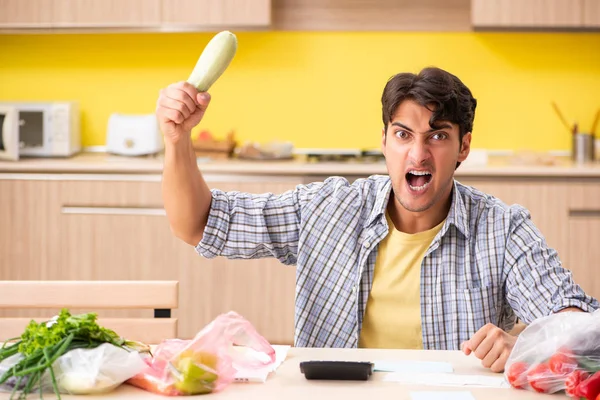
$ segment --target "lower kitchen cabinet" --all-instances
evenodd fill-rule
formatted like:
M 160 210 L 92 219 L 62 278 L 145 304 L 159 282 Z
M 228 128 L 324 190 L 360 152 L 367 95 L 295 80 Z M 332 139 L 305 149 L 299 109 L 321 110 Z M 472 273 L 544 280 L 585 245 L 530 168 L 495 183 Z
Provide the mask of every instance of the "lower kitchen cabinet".
M 0 175 L 0 280 L 177 280 L 180 284 L 180 306 L 173 313 L 178 319 L 179 337 L 190 338 L 220 313 L 233 310 L 244 316 L 272 343 L 292 344 L 294 332 L 295 267 L 282 265 L 276 259 L 243 260 L 205 259 L 171 233 L 162 203 L 160 174 L 98 174 L 88 173 L 52 174 L 9 173 Z M 539 228 L 550 246 L 556 249 L 564 265 L 573 271 L 575 280 L 589 293 L 600 298 L 600 277 L 595 273 L 600 254 L 600 178 L 584 181 L 544 178 L 463 176 L 460 181 L 498 197 L 507 204 L 518 203 L 530 210 L 532 219 Z M 258 193 L 280 193 L 293 188 L 300 183 L 324 178 L 295 175 L 285 177 L 228 175 L 226 179 L 216 175 L 206 180 L 211 188 Z M 0 310 L 0 316 L 51 316 L 59 310 L 21 310 L 11 313 Z M 151 316 L 153 311 L 95 310 L 102 316 Z
M 198 255 L 193 248 L 172 235 L 162 205 L 160 176 L 82 176 L 73 179 L 55 180 L 33 179 L 0 179 L 0 242 L 0 280 L 54 279 L 77 280 L 176 280 L 180 282 L 180 304 L 173 314 L 178 320 L 179 337 L 190 338 L 220 313 L 233 310 L 244 316 L 272 343 L 291 343 L 293 339 L 294 311 L 295 268 L 283 265 L 274 259 L 247 260 L 206 259 Z M 279 193 L 295 187 L 299 182 L 292 179 L 279 181 L 270 178 L 235 182 L 209 182 L 211 187 L 260 193 L 267 192 Z M 98 310 L 101 316 L 151 316 L 153 311 Z M 15 312 L 1 311 L 0 315 L 25 316 L 53 315 L 57 310 L 24 310 Z

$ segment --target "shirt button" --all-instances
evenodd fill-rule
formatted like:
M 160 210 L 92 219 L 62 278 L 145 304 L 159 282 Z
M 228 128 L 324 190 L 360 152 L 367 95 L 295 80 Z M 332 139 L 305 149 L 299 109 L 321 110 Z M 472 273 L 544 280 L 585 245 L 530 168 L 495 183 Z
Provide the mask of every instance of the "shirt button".
M 353 286 L 352 289 L 352 293 L 355 294 L 356 294 L 357 289 L 356 286 Z
M 366 243 L 365 241 L 363 245 L 365 245 L 363 246 L 367 248 L 370 247 L 370 242 L 366 241 Z

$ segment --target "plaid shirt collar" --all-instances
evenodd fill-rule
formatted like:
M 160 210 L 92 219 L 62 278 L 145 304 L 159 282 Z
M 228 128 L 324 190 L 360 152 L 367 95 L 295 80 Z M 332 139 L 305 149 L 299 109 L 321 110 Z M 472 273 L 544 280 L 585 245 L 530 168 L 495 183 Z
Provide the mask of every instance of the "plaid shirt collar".
M 452 200 L 449 212 L 447 216 L 446 221 L 439 234 L 438 237 L 443 237 L 451 225 L 455 226 L 459 232 L 463 234 L 468 241 L 470 237 L 469 225 L 467 219 L 468 214 L 463 200 L 458 191 L 456 181 L 453 180 Z M 392 193 L 391 179 L 388 178 L 387 184 L 381 186 L 372 211 L 366 225 L 371 226 L 375 223 L 384 223 L 384 217 L 386 208 Z

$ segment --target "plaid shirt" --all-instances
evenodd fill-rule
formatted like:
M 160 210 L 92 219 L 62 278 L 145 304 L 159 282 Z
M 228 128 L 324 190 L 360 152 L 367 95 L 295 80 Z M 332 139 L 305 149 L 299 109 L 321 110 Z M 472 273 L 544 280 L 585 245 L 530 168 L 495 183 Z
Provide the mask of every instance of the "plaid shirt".
M 222 256 L 233 259 L 274 257 L 284 264 L 297 266 L 295 313 L 295 347 L 356 347 L 372 280 L 379 242 L 389 233 L 385 213 L 391 191 L 391 182 L 388 176 L 372 176 L 352 183 L 341 177 L 328 178 L 323 182 L 301 185 L 282 194 L 253 194 L 212 190 L 212 203 L 203 238 L 196 247 L 197 253 L 208 258 Z M 573 282 L 571 272 L 562 267 L 555 251 L 548 247 L 542 235 L 534 225 L 527 210 L 518 205 L 507 206 L 496 198 L 454 181 L 450 211 L 442 228 L 427 250 L 421 269 L 421 316 L 423 348 L 428 349 L 455 349 L 488 322 L 508 331 L 513 327 L 517 316 L 526 323 L 573 305 L 590 312 L 600 305 Z

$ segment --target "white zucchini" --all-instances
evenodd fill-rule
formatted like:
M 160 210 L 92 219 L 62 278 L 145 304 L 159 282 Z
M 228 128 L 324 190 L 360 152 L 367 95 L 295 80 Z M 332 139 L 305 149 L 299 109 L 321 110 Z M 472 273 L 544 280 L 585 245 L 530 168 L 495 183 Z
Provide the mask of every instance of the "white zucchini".
M 200 56 L 187 82 L 195 86 L 199 92 L 206 92 L 223 73 L 229 65 L 235 55 L 237 48 L 237 37 L 232 33 L 228 31 L 222 31 L 215 35 L 206 46 Z

